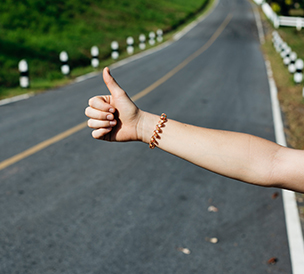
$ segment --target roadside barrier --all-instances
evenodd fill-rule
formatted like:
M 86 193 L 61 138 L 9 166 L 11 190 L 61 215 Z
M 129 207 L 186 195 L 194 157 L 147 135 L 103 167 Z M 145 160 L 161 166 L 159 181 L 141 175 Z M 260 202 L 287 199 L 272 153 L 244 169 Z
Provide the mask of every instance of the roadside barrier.
M 290 56 L 290 64 L 288 66 L 288 71 L 292 74 L 294 74 L 296 70 L 295 63 L 297 59 L 297 54 L 294 52 L 292 52 Z
M 278 28 L 280 26 L 279 23 L 279 19 L 278 15 L 274 12 L 268 3 L 263 3 L 261 6 L 263 11 L 266 16 L 273 24 L 275 28 Z
M 111 55 L 112 59 L 116 60 L 117 58 L 118 60 L 119 54 L 119 45 L 117 41 L 113 41 L 111 44 L 112 53 Z
M 149 43 L 151 46 L 155 45 L 155 38 L 156 36 L 154 32 L 152 30 L 149 34 Z
M 157 40 L 158 42 L 162 42 L 163 40 L 163 31 L 160 29 L 158 29 L 156 33 L 157 35 Z
M 61 70 L 62 74 L 64 74 L 66 76 L 70 74 L 70 68 L 68 64 L 68 58 L 69 60 L 67 52 L 63 51 L 62 51 L 59 56 L 59 58 L 62 64 L 61 66 Z
M 29 78 L 28 67 L 27 61 L 23 59 L 18 63 L 18 67 L 20 74 L 19 81 L 20 87 L 24 88 L 28 88 L 30 84 Z M 61 73 L 66 76 L 70 75 L 71 70 L 68 63 L 69 59 L 68 53 L 65 51 L 61 51 L 59 55 L 59 59 L 61 63 Z M 90 51 L 91 55 L 91 66 L 94 68 L 98 68 L 100 63 L 99 58 L 99 48 L 96 46 L 92 46 Z M 155 32 L 151 31 L 149 34 L 149 44 L 153 47 L 155 44 L 155 38 L 159 42 L 163 42 L 163 32 L 160 28 Z M 119 49 L 119 43 L 116 41 L 112 41 L 111 46 L 111 58 L 115 60 L 118 59 L 120 54 Z M 126 50 L 129 55 L 132 55 L 134 52 L 134 38 L 130 36 L 126 40 L 127 45 Z M 139 34 L 139 43 L 138 45 L 140 50 L 146 50 L 146 38 L 145 34 Z
M 279 16 L 279 26 L 283 26 L 296 27 L 296 28 L 299 32 L 304 26 L 304 18 L 298 17 L 293 17 Z
M 280 26 L 295 27 L 299 32 L 303 27 L 304 29 L 304 19 L 303 17 L 283 16 L 279 16 L 274 12 L 269 4 L 264 2 L 264 0 L 254 0 L 254 1 L 257 5 L 261 5 L 263 11 L 266 16 L 273 24 L 275 28 L 279 28 Z
M 24 59 L 19 62 L 18 66 L 20 74 L 19 80 L 20 84 L 20 87 L 24 88 L 28 88 L 29 86 L 29 78 L 28 63 Z
M 303 72 L 304 64 L 303 60 L 297 57 L 297 53 L 292 51 L 291 49 L 286 42 L 284 42 L 282 38 L 280 36 L 276 30 L 272 34 L 272 39 L 273 45 L 278 53 L 279 53 L 283 60 L 284 66 L 285 64 L 288 68 L 289 73 L 293 74 L 293 79 L 296 84 L 301 84 L 303 81 Z M 304 96 L 304 87 L 303 89 L 303 98 Z
M 139 42 L 139 47 L 142 51 L 143 50 L 146 48 L 145 40 L 146 42 L 146 36 L 144 34 L 140 34 L 139 36 L 139 40 L 140 44 Z
M 134 41 L 133 37 L 128 37 L 126 41 L 127 45 L 127 52 L 130 56 L 131 55 L 134 53 L 134 48 L 133 44 L 134 46 Z
M 99 54 L 99 50 L 97 46 L 93 46 L 91 49 L 91 54 L 92 58 L 91 60 L 91 64 L 93 68 L 97 68 L 99 65 L 99 60 L 98 58 Z
M 303 68 L 304 64 L 302 59 L 298 59 L 295 63 L 296 71 L 294 74 L 294 79 L 295 83 L 300 84 L 303 80 Z

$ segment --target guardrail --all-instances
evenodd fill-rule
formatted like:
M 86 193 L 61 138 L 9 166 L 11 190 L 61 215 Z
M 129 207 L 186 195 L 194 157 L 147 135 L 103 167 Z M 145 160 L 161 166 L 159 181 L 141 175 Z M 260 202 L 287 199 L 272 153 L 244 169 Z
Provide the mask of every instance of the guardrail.
M 278 28 L 280 26 L 279 23 L 279 16 L 272 10 L 271 6 L 267 3 L 263 3 L 261 6 L 263 11 L 266 16 L 273 24 L 275 28 Z
M 288 26 L 295 27 L 300 31 L 303 27 L 304 29 L 304 18 L 300 17 L 293 17 L 279 16 L 279 26 Z
M 19 62 L 18 67 L 20 74 L 19 81 L 20 87 L 25 88 L 29 88 L 30 86 L 29 71 L 29 67 L 27 62 L 24 58 Z M 68 63 L 69 59 L 69 55 L 65 50 L 59 53 L 59 58 L 61 62 L 61 71 L 63 75 L 67 76 L 71 74 L 71 69 Z M 155 32 L 151 31 L 149 34 L 149 44 L 154 47 L 156 39 L 160 44 L 163 40 L 163 30 L 159 29 Z M 94 69 L 98 68 L 99 64 L 99 50 L 97 46 L 93 46 L 91 49 L 91 64 Z M 119 58 L 119 43 L 116 41 L 112 41 L 111 46 L 112 51 L 111 56 L 115 60 Z M 134 53 L 134 42 L 135 42 L 133 37 L 129 36 L 126 40 L 127 47 L 126 48 L 128 54 L 131 55 Z M 144 50 L 146 47 L 146 43 L 145 45 L 146 38 L 145 34 L 139 34 L 139 41 L 138 46 L 140 50 Z
M 273 45 L 282 58 L 284 64 L 288 69 L 289 73 L 293 75 L 294 82 L 297 84 L 301 84 L 302 83 L 304 78 L 303 75 L 304 64 L 303 60 L 297 57 L 297 53 L 292 51 L 292 50 L 288 45 L 280 36 L 276 30 L 272 34 L 272 39 Z M 304 98 L 304 87 L 302 94 Z
M 296 27 L 299 32 L 303 27 L 304 29 L 304 18 L 302 17 L 281 16 L 279 16 L 274 12 L 269 4 L 264 2 L 264 0 L 254 0 L 254 1 L 257 5 L 261 5 L 261 7 L 263 11 L 266 16 L 273 24 L 275 28 L 279 28 L 280 26 L 295 27 Z

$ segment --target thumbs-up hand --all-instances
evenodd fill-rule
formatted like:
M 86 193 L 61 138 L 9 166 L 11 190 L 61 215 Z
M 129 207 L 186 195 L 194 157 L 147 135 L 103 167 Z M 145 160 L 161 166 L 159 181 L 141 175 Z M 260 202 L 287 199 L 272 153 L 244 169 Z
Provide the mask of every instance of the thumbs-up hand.
M 94 97 L 89 100 L 89 107 L 86 108 L 85 114 L 90 118 L 88 121 L 88 126 L 93 129 L 92 136 L 96 139 L 111 141 L 126 141 L 139 140 L 137 132 L 138 123 L 139 123 L 142 111 L 136 106 L 126 93 L 117 83 L 110 73 L 109 69 L 105 68 L 103 71 L 103 78 L 105 83 L 111 94 L 112 95 L 98 96 Z

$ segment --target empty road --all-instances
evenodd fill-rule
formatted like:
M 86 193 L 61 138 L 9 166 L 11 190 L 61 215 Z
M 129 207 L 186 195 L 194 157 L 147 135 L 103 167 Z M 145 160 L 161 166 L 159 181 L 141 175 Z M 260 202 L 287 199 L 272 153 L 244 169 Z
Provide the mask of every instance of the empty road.
M 89 98 L 95 95 L 108 93 L 100 75 L 90 79 L 38 95 L 29 99 L 0 107 L 0 165 L 15 155 L 21 155 L 0 170 L 1 193 L 0 198 L 0 274 L 29 273 L 59 273 L 84 274 L 154 273 L 229 273 L 233 274 L 292 273 L 281 193 L 278 189 L 261 188 L 216 175 L 157 149 L 150 150 L 148 145 L 140 143 L 110 143 L 94 140 L 90 134 L 91 130 L 83 126 L 86 119 L 84 112 Z M 250 133 L 270 140 L 275 141 L 269 88 L 264 59 L 261 52 L 256 24 L 251 4 L 244 0 L 220 0 L 214 10 L 202 21 L 179 40 L 158 51 L 114 69 L 112 73 L 119 83 L 142 109 L 158 114 L 165 112 L 169 118 L 200 126 Z M 79 128 L 41 147 L 36 146 L 78 125 Z M 278 259 L 277 264 L 268 264 L 268 260 L 274 257 Z M 35 151 L 27 155 L 22 153 L 34 147 Z M 217 212 L 208 211 L 209 206 L 217 207 Z M 210 238 L 218 238 L 218 243 L 211 243 Z M 271 198 L 275 191 L 280 195 L 275 199 Z

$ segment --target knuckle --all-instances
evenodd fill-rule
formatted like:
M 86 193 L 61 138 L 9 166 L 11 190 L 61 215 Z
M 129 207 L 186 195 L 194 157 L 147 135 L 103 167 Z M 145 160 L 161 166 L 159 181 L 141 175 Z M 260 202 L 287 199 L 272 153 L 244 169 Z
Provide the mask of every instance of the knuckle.
M 99 98 L 96 96 L 94 97 L 92 97 L 89 101 L 89 105 L 92 107 L 96 106 L 97 102 L 98 100 L 99 102 Z
M 104 113 L 100 111 L 98 113 L 98 118 L 99 120 L 103 120 L 104 118 Z

